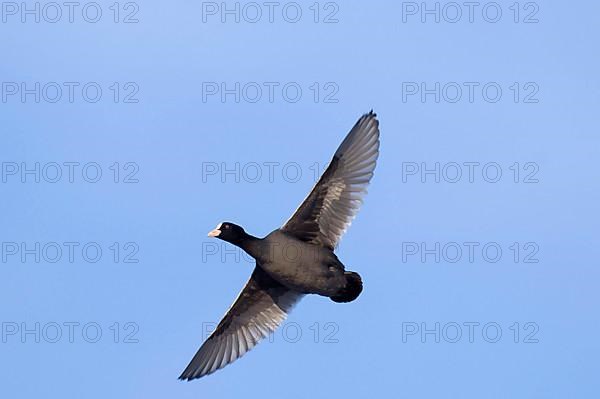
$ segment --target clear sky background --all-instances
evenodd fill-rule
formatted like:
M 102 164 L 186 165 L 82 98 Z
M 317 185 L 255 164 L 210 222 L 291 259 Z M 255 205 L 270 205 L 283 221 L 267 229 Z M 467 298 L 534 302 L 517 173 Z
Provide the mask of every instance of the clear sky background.
M 39 24 L 16 3 L 3 3 L 0 31 L 2 98 L 0 104 L 0 190 L 2 259 L 0 265 L 0 396 L 7 398 L 237 398 L 245 396 L 304 398 L 360 397 L 535 398 L 593 397 L 598 391 L 598 233 L 599 79 L 597 2 L 480 3 L 473 9 L 439 3 L 439 15 L 423 13 L 420 2 L 301 2 L 299 21 L 295 4 L 276 3 L 271 18 L 268 6 L 239 4 L 239 15 L 222 13 L 220 2 L 142 2 L 129 4 L 100 1 L 101 18 L 94 24 L 97 8 L 79 2 L 69 23 L 69 7 L 39 4 Z M 281 225 L 299 205 L 357 117 L 373 108 L 380 115 L 381 155 L 365 204 L 336 252 L 347 267 L 363 275 L 364 291 L 355 302 L 340 305 L 321 297 L 306 297 L 291 314 L 286 325 L 240 360 L 213 375 L 189 383 L 176 380 L 206 336 L 205 329 L 218 322 L 250 275 L 253 265 L 231 248 L 205 236 L 221 220 L 234 221 L 260 237 Z

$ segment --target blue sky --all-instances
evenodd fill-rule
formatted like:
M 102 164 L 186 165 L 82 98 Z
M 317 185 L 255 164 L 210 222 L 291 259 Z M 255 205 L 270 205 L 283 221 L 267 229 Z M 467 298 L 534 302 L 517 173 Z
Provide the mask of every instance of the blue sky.
M 232 398 L 250 394 L 324 398 L 344 396 L 531 398 L 591 397 L 597 390 L 598 325 L 598 135 L 596 117 L 599 101 L 596 2 L 479 3 L 473 9 L 453 3 L 417 2 L 282 2 L 274 4 L 226 2 L 229 14 L 220 2 L 100 3 L 69 7 L 29 2 L 30 14 L 19 3 L 3 2 L 1 15 L 0 188 L 2 260 L 0 266 L 0 380 L 4 397 Z M 253 265 L 231 247 L 205 237 L 222 220 L 234 221 L 260 237 L 281 225 L 298 206 L 357 117 L 373 108 L 381 122 L 381 156 L 364 205 L 336 252 L 347 267 L 363 275 L 364 291 L 354 303 L 337 304 L 323 297 L 308 297 L 297 306 L 284 328 L 233 365 L 201 380 L 186 383 L 176 380 L 205 337 L 205 331 L 223 315 L 251 273 Z

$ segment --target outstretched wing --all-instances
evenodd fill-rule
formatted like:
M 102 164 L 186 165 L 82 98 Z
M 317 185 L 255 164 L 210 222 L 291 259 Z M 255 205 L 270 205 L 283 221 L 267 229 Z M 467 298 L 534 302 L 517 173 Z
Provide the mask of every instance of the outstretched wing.
M 244 288 L 210 337 L 205 341 L 179 378 L 183 380 L 190 380 L 210 374 L 236 360 L 242 356 L 251 349 L 263 338 L 273 331 L 282 323 L 293 306 L 299 301 L 303 294 L 288 289 L 274 280 L 257 265 L 252 275 Z
M 281 229 L 286 232 L 304 241 L 334 249 L 359 209 L 367 187 L 373 175 L 379 153 L 379 123 L 376 118 L 376 114 L 372 111 L 360 118 L 341 144 L 334 155 L 329 165 L 309 195 Z

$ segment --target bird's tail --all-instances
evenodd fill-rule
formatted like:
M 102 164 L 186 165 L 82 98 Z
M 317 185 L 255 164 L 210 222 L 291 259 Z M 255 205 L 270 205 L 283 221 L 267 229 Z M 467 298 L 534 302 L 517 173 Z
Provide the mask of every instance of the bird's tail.
M 362 291 L 362 280 L 359 274 L 354 272 L 345 272 L 346 282 L 345 286 L 335 295 L 329 298 L 335 302 L 350 302 L 354 300 L 359 296 Z

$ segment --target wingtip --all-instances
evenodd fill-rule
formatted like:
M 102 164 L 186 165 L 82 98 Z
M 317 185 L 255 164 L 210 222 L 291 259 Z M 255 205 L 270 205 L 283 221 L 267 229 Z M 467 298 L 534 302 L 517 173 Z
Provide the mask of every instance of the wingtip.
M 201 376 L 183 375 L 183 374 L 177 378 L 179 379 L 177 380 L 182 381 L 189 382 L 196 379 L 200 378 Z
M 375 113 L 372 108 L 369 113 L 364 114 L 357 123 L 363 122 L 370 123 L 374 123 L 378 126 L 379 125 L 379 121 L 377 117 L 377 113 Z
M 182 381 L 186 381 L 188 382 L 199 378 L 205 375 L 203 374 L 195 374 L 195 372 L 187 369 L 182 372 L 182 373 L 178 378 L 178 380 Z
M 377 116 L 378 116 L 376 112 L 372 109 L 367 113 L 363 114 L 359 121 L 365 121 L 369 122 L 370 121 L 374 121 L 377 123 L 379 122 Z

